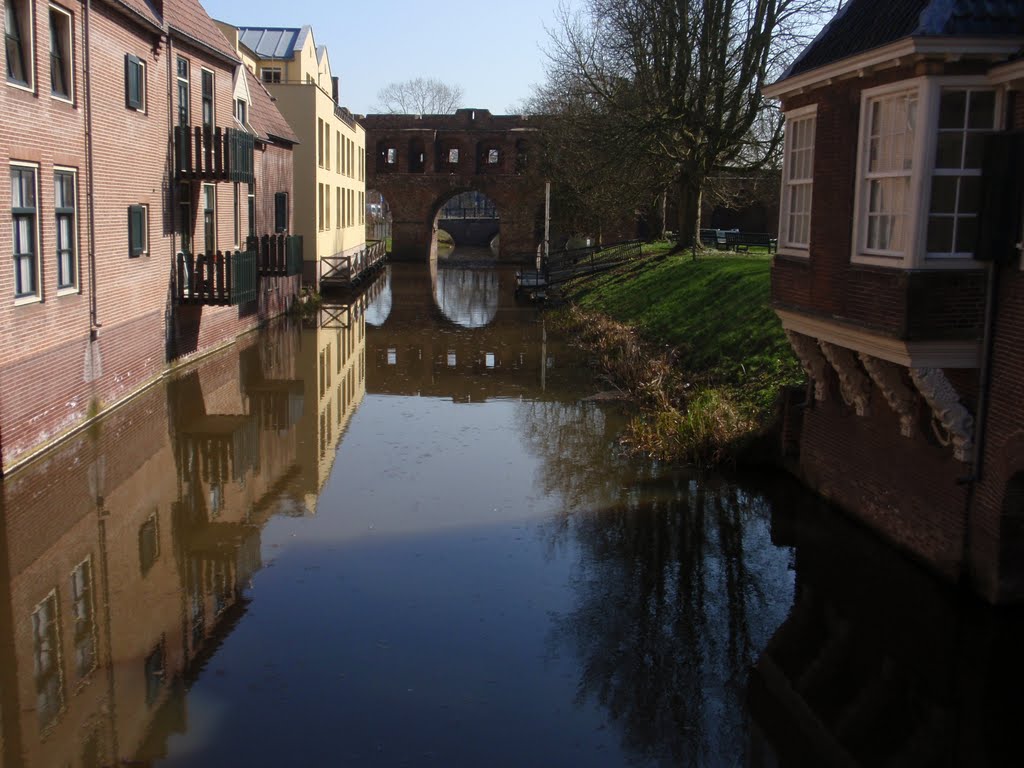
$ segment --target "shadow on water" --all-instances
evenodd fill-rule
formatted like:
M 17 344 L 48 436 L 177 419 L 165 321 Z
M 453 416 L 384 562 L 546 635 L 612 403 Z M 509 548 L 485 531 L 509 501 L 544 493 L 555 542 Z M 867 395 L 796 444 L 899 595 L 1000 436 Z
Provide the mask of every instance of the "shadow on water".
M 615 448 L 622 413 L 579 398 L 590 391 L 584 363 L 547 332 L 535 308 L 514 304 L 509 271 L 499 265 L 393 265 L 366 293 L 333 299 L 307 329 L 277 323 L 157 385 L 3 483 L 0 498 L 0 763 L 5 766 L 204 765 L 366 764 L 375 765 L 688 765 L 992 766 L 1014 764 L 1024 670 L 1021 613 L 991 611 L 959 596 L 780 475 L 699 475 L 631 460 Z

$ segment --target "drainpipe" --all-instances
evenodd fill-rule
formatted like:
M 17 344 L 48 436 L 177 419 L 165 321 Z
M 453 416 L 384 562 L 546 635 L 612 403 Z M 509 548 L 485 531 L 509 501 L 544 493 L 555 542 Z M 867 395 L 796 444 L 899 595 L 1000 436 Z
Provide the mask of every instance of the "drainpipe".
M 174 173 L 174 134 L 175 112 L 173 99 L 176 81 L 173 41 L 169 29 L 166 35 L 167 81 L 167 115 L 168 127 L 167 164 L 169 180 L 168 203 L 170 207 L 169 217 L 171 222 L 170 253 L 171 277 L 169 281 L 167 303 L 165 313 L 165 358 L 168 363 L 174 358 L 175 344 L 175 334 L 174 329 L 176 320 L 174 296 L 177 276 L 176 263 L 177 235 L 173 222 L 178 209 L 178 198 L 179 192 Z
M 88 252 L 90 307 L 90 342 L 95 341 L 100 327 L 98 316 L 95 236 L 96 236 L 94 171 L 93 132 L 91 90 L 90 43 L 90 26 L 91 0 L 86 0 L 83 23 L 84 27 L 83 33 L 84 101 L 86 124 L 85 136 L 86 142 L 87 194 L 89 202 L 88 219 Z

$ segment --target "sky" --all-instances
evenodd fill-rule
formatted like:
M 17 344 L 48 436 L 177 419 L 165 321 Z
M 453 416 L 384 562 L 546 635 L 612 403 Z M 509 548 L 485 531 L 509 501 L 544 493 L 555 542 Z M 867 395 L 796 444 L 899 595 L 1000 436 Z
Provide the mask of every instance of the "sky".
M 378 90 L 389 83 L 420 77 L 435 78 L 464 90 L 463 106 L 489 110 L 495 114 L 506 114 L 532 94 L 532 86 L 543 83 L 547 28 L 555 29 L 557 0 L 515 0 L 503 4 L 450 0 L 435 2 L 396 0 L 333 3 L 326 0 L 200 0 L 211 17 L 239 26 L 312 27 L 316 45 L 327 45 L 334 75 L 340 76 L 340 103 L 356 114 L 366 114 L 375 110 Z

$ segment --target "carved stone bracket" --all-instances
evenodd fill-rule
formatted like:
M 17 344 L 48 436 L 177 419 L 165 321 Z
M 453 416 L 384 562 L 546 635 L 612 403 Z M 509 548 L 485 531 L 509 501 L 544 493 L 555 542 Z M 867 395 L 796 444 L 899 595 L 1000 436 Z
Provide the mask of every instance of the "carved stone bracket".
M 815 400 L 824 401 L 827 397 L 827 384 L 825 373 L 828 363 L 814 338 L 795 332 L 787 330 L 786 335 L 791 345 L 798 357 L 805 371 L 813 383 L 815 392 Z
M 911 437 L 915 434 L 917 417 L 917 396 L 913 389 L 906 385 L 902 374 L 903 366 L 860 352 L 859 357 L 864 368 L 885 397 L 886 401 L 899 418 L 901 435 Z
M 940 368 L 910 368 L 911 379 L 931 408 L 935 419 L 947 432 L 952 443 L 955 457 L 958 461 L 966 462 L 970 460 L 973 447 L 974 420 L 972 416 L 960 402 L 958 393 Z
M 865 416 L 869 414 L 870 397 L 872 384 L 870 379 L 864 373 L 858 364 L 857 357 L 850 349 L 820 340 L 819 345 L 824 356 L 833 367 L 838 375 L 840 389 L 844 402 L 853 407 L 858 416 Z

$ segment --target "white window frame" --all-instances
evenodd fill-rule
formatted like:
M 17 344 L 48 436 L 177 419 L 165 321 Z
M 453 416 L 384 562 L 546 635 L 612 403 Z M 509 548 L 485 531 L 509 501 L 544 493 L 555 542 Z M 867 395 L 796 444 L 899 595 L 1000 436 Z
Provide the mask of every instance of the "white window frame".
M 57 291 L 57 296 L 76 294 L 80 293 L 79 233 L 79 218 L 80 214 L 78 203 L 79 190 L 78 181 L 78 170 L 72 167 L 54 166 L 54 179 L 56 183 L 56 173 L 71 174 L 73 186 L 73 231 L 72 235 L 73 243 L 71 258 L 74 266 L 74 277 L 73 284 L 62 288 L 58 286 Z M 59 252 L 54 251 L 57 261 L 55 271 L 59 276 Z M 54 239 L 54 246 L 58 245 L 59 239 L 58 234 L 55 228 Z M 55 205 L 54 214 L 54 223 L 57 227 L 57 213 Z
M 784 115 L 786 124 L 782 174 L 782 197 L 780 204 L 779 235 L 777 252 L 783 254 L 804 257 L 809 257 L 810 225 L 808 227 L 808 242 L 804 243 L 791 242 L 789 238 L 789 218 L 791 212 L 789 206 L 791 187 L 798 185 L 810 187 L 811 193 L 808 215 L 812 217 L 813 211 L 814 156 L 816 145 L 817 116 L 818 104 L 811 105 L 787 111 Z M 792 183 L 789 180 L 792 133 L 790 129 L 791 123 L 812 119 L 812 129 L 810 151 L 811 159 L 809 179 L 802 179 Z
M 851 262 L 855 264 L 883 266 L 904 269 L 977 269 L 978 263 L 973 256 L 947 256 L 929 257 L 925 250 L 932 179 L 938 132 L 938 115 L 941 92 L 944 88 L 990 89 L 991 83 L 983 76 L 960 76 L 918 77 L 864 90 L 861 95 L 855 189 Z M 912 164 L 907 204 L 907 240 L 904 252 L 887 254 L 866 251 L 868 184 L 865 177 L 869 104 L 873 98 L 910 90 L 917 91 L 917 111 L 914 144 L 911 150 Z M 1005 102 L 1002 90 L 996 89 L 995 125 L 1002 125 Z
M 209 74 L 211 87 L 210 98 L 211 113 L 210 128 L 213 129 L 217 127 L 216 82 L 216 73 L 212 70 L 205 67 L 200 67 L 200 125 L 205 125 L 205 117 L 203 113 L 204 103 L 205 96 L 203 92 L 204 80 L 203 74 Z
M 260 81 L 264 84 L 278 84 L 283 82 L 283 71 L 281 67 L 260 67 Z M 267 80 L 264 76 L 265 72 L 276 76 L 276 80 L 274 79 Z
M 41 224 L 40 175 L 41 169 L 40 164 L 36 163 L 20 161 L 10 161 L 7 184 L 10 185 L 10 169 L 17 168 L 26 168 L 34 170 L 35 184 L 35 205 L 33 243 L 35 264 L 34 275 L 34 293 L 15 297 L 13 302 L 16 306 L 41 302 L 43 298 L 43 294 L 41 278 L 42 273 L 41 266 L 41 245 L 40 238 Z M 8 209 L 13 222 L 13 212 L 12 207 Z
M 67 58 L 67 77 L 68 95 L 64 96 L 53 92 L 52 86 L 49 93 L 53 99 L 73 104 L 75 99 L 75 60 L 74 37 L 74 18 L 71 12 L 57 4 L 49 4 L 49 11 L 57 13 L 66 17 L 66 49 L 65 54 Z M 51 57 L 51 69 L 52 67 L 52 55 Z
M 31 0 L 23 0 L 18 9 L 26 14 L 24 18 L 19 19 L 27 34 L 27 46 L 24 50 L 26 82 L 21 83 L 7 79 L 5 69 L 5 83 L 11 87 L 29 92 L 35 93 L 36 84 L 35 77 L 35 42 L 34 38 L 35 28 L 35 3 Z M 5 0 L 11 3 L 12 0 Z

